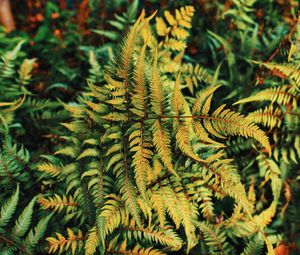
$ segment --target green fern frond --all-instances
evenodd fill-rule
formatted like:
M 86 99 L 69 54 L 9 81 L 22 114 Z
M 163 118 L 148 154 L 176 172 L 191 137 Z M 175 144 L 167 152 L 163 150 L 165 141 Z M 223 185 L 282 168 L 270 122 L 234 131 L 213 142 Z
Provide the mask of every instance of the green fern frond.
M 3 78 L 11 77 L 11 76 L 14 72 L 14 67 L 15 63 L 14 62 L 17 57 L 17 55 L 19 52 L 24 41 L 20 41 L 15 47 L 14 49 L 8 52 L 6 52 L 2 57 L 1 55 L 0 70 L 0 80 L 5 79 Z
M 30 202 L 25 208 L 22 212 L 18 218 L 15 223 L 15 225 L 12 229 L 12 234 L 16 237 L 22 237 L 27 231 L 30 225 L 32 217 L 34 204 L 35 204 L 36 198 L 35 198 L 30 201 Z
M 28 252 L 33 252 L 33 250 L 37 245 L 44 235 L 47 229 L 48 224 L 53 215 L 51 214 L 41 219 L 36 226 L 37 227 L 32 228 L 28 234 L 25 240 L 25 244 L 26 250 L 30 251 Z
M 226 239 L 226 235 L 222 229 L 217 229 L 219 228 L 215 227 L 209 223 L 205 222 L 200 222 L 202 223 L 198 223 L 200 231 L 203 233 L 204 239 L 204 240 L 212 254 L 219 254 L 223 255 L 228 254 L 232 254 L 232 248 L 228 243 Z
M 9 199 L 1 208 L 0 217 L 0 227 L 2 227 L 6 226 L 11 219 L 17 207 L 18 202 L 19 198 L 19 184 L 15 192 Z
M 51 214 L 42 219 L 38 221 L 37 225 L 29 230 L 32 220 L 33 208 L 36 198 L 33 198 L 27 206 L 21 212 L 19 216 L 16 220 L 13 217 L 13 215 L 17 209 L 18 205 L 19 195 L 19 184 L 15 192 L 1 208 L 0 215 L 0 236 L 1 244 L 0 246 L 1 254 L 19 254 L 19 252 L 29 254 L 36 252 L 36 247 L 38 243 L 43 237 L 46 231 L 48 223 L 52 216 Z M 27 236 L 24 235 L 27 233 Z
M 260 236 L 258 233 L 253 239 L 248 242 L 241 255 L 259 255 L 261 254 L 263 249 L 264 241 Z

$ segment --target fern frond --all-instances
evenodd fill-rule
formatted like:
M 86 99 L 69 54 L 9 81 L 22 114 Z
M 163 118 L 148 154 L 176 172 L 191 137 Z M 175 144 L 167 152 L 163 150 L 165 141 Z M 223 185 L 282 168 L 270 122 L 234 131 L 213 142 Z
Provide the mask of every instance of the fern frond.
M 134 218 L 139 226 L 141 226 L 140 209 L 138 205 L 136 188 L 135 187 L 130 180 L 126 173 L 125 173 L 123 181 L 124 183 L 121 184 L 120 191 L 122 194 L 122 200 L 126 202 L 125 203 L 127 207 L 129 212 Z
M 45 162 L 39 164 L 37 170 L 43 172 L 44 172 L 50 175 L 51 176 L 56 177 L 60 175 L 62 170 L 60 166 L 57 166 L 51 163 Z
M 186 64 L 182 64 L 181 67 L 182 74 L 182 79 L 191 92 L 192 94 L 194 91 L 194 87 L 197 88 L 199 87 L 199 82 L 204 82 L 209 85 L 213 84 L 214 82 L 214 78 L 208 71 L 208 70 L 198 64 L 194 65 L 190 63 Z
M 123 224 L 128 221 L 128 219 L 129 215 L 127 211 L 124 207 L 120 197 L 115 196 L 114 194 L 111 194 L 107 196 L 108 200 L 105 203 L 101 211 L 101 217 L 103 217 L 105 221 L 104 233 L 107 235 L 111 233 L 121 224 Z
M 20 85 L 27 85 L 29 81 L 31 78 L 31 73 L 33 68 L 34 62 L 35 64 L 35 59 L 25 59 L 21 65 L 19 71 L 19 76 L 18 80 Z
M 151 143 L 145 139 L 145 132 L 141 123 L 137 123 L 137 124 L 133 126 L 134 130 L 129 137 L 130 146 L 130 150 L 134 153 L 132 162 L 132 166 L 134 169 L 135 174 L 135 178 L 137 185 L 142 197 L 147 201 L 149 200 L 146 191 L 147 172 L 152 170 L 149 161 L 152 157 L 152 152 L 150 149 Z
M 151 95 L 150 93 L 151 99 L 152 109 L 156 115 L 162 116 L 163 114 L 163 105 L 162 107 L 163 101 L 163 95 L 162 84 L 160 79 L 158 67 L 157 68 L 158 63 L 158 59 L 157 50 L 155 52 L 153 65 L 152 70 L 150 86 Z
M 27 236 L 25 240 L 25 246 L 28 251 L 33 252 L 33 250 L 44 235 L 46 231 L 47 227 L 48 224 L 52 216 L 52 213 L 44 218 L 41 219 L 36 226 L 36 227 L 31 229 Z
M 78 148 L 75 148 L 71 146 L 67 146 L 65 147 L 64 147 L 60 149 L 55 152 L 55 155 L 59 155 L 59 154 L 67 156 L 74 158 L 78 157 L 78 152 L 79 152 Z
M 213 254 L 219 254 L 223 255 L 228 254 L 232 254 L 232 248 L 227 242 L 225 233 L 222 230 L 215 227 L 209 223 L 205 222 L 201 222 L 197 224 L 199 224 L 199 228 L 202 233 L 203 233 L 205 242 L 212 253 Z
M 128 240 L 132 236 L 134 236 L 137 241 L 145 241 L 145 240 L 151 243 L 157 243 L 173 249 L 171 250 L 179 250 L 183 244 L 183 243 L 180 237 L 172 230 L 170 226 L 165 226 L 165 230 L 156 229 L 155 226 L 150 226 L 147 228 L 138 228 L 134 226 L 131 222 L 129 226 L 126 226 L 125 224 L 124 228 L 127 232 Z
M 261 65 L 274 72 L 278 72 L 280 73 L 287 78 L 295 82 L 297 86 L 300 86 L 300 76 L 299 65 L 287 64 L 286 65 L 282 64 L 267 62 L 262 62 L 252 61 L 256 64 L 257 64 Z
M 145 14 L 143 13 L 142 13 L 129 32 L 123 40 L 122 44 L 121 57 L 122 65 L 122 69 L 120 75 L 124 78 L 128 76 L 129 67 L 130 61 L 132 57 L 133 49 L 134 49 L 135 41 L 137 38 L 137 34 L 141 24 L 141 20 L 143 19 Z
M 267 158 L 263 155 L 259 155 L 257 158 L 259 168 L 261 172 L 265 177 L 265 181 L 261 183 L 262 187 L 267 181 L 271 180 L 271 183 L 272 191 L 274 199 L 275 200 L 273 200 L 276 204 L 279 199 L 282 187 L 282 180 L 280 179 L 281 171 L 278 165 L 271 159 Z
M 84 248 L 85 248 L 85 255 L 91 255 L 95 254 L 97 248 L 100 244 L 100 238 L 99 236 L 97 227 L 94 227 L 89 230 L 89 231 L 87 240 L 86 240 Z
M 166 253 L 164 253 L 158 250 L 151 247 L 147 248 L 141 248 L 137 245 L 132 249 L 131 250 L 127 249 L 126 244 L 127 243 L 123 243 L 120 247 L 117 248 L 114 243 L 111 245 L 109 245 L 113 247 L 109 247 L 108 252 L 112 254 L 123 254 L 140 255 L 166 255 Z
M 170 147 L 170 135 L 163 125 L 163 123 L 159 120 L 155 120 L 152 125 L 153 131 L 153 142 L 156 148 L 158 154 L 162 161 L 171 173 L 172 173 L 176 176 L 178 176 L 178 175 L 175 170 L 172 163 L 172 156 L 171 158 L 172 153 Z
M 178 187 L 177 187 L 176 191 L 168 187 L 163 187 L 160 189 L 161 195 L 164 200 L 164 204 L 166 205 L 166 209 L 168 213 L 174 222 L 177 229 L 181 223 L 185 230 L 188 242 L 188 246 L 187 249 L 189 250 L 196 245 L 196 240 L 195 231 L 196 227 L 195 224 L 198 214 L 198 213 L 194 205 L 189 203 L 184 194 L 180 192 L 180 188 L 181 188 L 177 182 Z
M 203 161 L 202 159 L 197 156 L 194 152 L 192 147 L 190 143 L 190 131 L 189 127 L 191 124 L 191 120 L 187 119 L 180 120 L 180 118 L 175 118 L 173 121 L 174 130 L 176 134 L 175 136 L 179 149 L 185 154 L 195 160 L 199 162 Z M 190 110 L 188 105 L 180 91 L 179 86 L 180 78 L 180 74 L 179 74 L 176 80 L 173 93 L 172 104 L 172 109 L 174 112 L 176 117 L 177 116 L 190 116 Z
M 69 195 L 69 200 L 64 194 L 63 197 L 61 197 L 57 194 L 55 194 L 54 197 L 50 197 L 47 199 L 43 197 L 41 197 L 38 199 L 38 203 L 42 206 L 43 209 L 53 209 L 51 210 L 60 212 L 64 209 L 66 209 L 66 212 L 69 213 L 73 212 L 79 205 L 80 204 L 76 203 L 71 195 Z
M 282 111 L 278 108 L 274 108 L 273 106 L 273 104 L 262 109 L 257 110 L 248 114 L 246 117 L 246 119 L 253 123 L 260 124 L 271 129 L 275 127 L 279 127 L 281 124 Z
M 186 40 L 189 35 L 189 28 L 191 28 L 191 23 L 195 10 L 193 6 L 185 6 L 175 10 L 175 16 L 168 11 L 164 11 L 165 22 L 163 18 L 156 18 L 156 30 L 158 35 L 164 37 L 164 41 L 161 45 L 166 49 L 170 48 L 175 51 L 183 51 L 186 47 Z
M 14 62 L 17 57 L 17 55 L 19 52 L 24 41 L 20 41 L 15 47 L 14 49 L 10 51 L 5 53 L 1 58 L 2 61 L 0 63 L 0 80 L 5 79 L 3 78 L 11 77 L 11 76 L 14 72 L 14 67 L 15 63 Z
M 68 237 L 67 238 L 62 235 L 63 234 L 57 233 L 56 234 L 57 238 L 53 237 L 49 237 L 45 239 L 49 242 L 49 253 L 54 253 L 58 250 L 61 254 L 64 251 L 68 251 L 70 250 L 72 255 L 74 255 L 77 250 L 79 253 L 83 246 L 83 243 L 84 237 L 80 229 L 79 229 L 77 234 L 78 235 L 74 234 L 73 229 L 67 228 Z
M 166 222 L 166 207 L 164 203 L 164 199 L 159 192 L 156 192 L 152 191 L 151 194 L 151 200 L 152 206 L 156 212 L 159 220 L 160 226 L 162 228 L 165 226 Z
M 235 104 L 242 104 L 250 102 L 263 101 L 271 101 L 272 103 L 276 102 L 280 105 L 285 105 L 292 104 L 295 109 L 297 104 L 296 95 L 296 90 L 292 87 L 288 85 L 278 87 L 274 88 L 269 88 L 261 91 L 254 95 L 247 98 L 242 99 L 234 103 Z
M 147 113 L 146 112 L 146 97 L 147 93 L 145 85 L 144 73 L 145 69 L 145 56 L 146 46 L 148 45 L 145 44 L 142 49 L 139 57 L 137 61 L 137 65 L 135 69 L 134 70 L 134 82 L 132 90 L 132 94 L 131 98 L 132 104 L 134 108 L 131 111 L 136 114 L 140 117 L 144 117 Z
M 103 76 L 103 73 L 100 67 L 100 65 L 97 60 L 95 53 L 93 51 L 89 51 L 89 62 L 90 66 L 89 73 L 89 78 L 92 83 L 96 83 L 102 80 Z
M 19 198 L 19 184 L 15 192 L 9 199 L 1 208 L 0 215 L 0 227 L 3 227 L 7 225 L 15 211 L 16 210 Z
M 206 219 L 211 220 L 214 216 L 214 208 L 213 204 L 212 199 L 213 194 L 212 194 L 211 190 L 203 186 L 199 186 L 195 192 L 194 196 L 196 201 L 200 202 L 199 208 L 201 209 L 203 215 Z
M 243 185 L 240 180 L 240 177 L 235 166 L 229 163 L 232 161 L 228 159 L 220 159 L 208 164 L 204 163 L 204 167 L 214 174 L 215 178 L 214 182 L 222 187 L 222 190 L 226 192 L 230 196 L 235 199 L 238 204 L 243 208 L 248 215 L 251 215 L 252 209 L 253 211 L 252 205 L 249 201 L 247 197 L 245 189 Z
M 248 242 L 241 255 L 260 255 L 262 252 L 263 247 L 264 243 L 264 241 L 260 236 L 258 233 L 253 239 Z
M 30 201 L 30 202 L 25 208 L 20 215 L 16 221 L 14 226 L 12 229 L 12 234 L 16 237 L 22 237 L 27 231 L 31 223 L 32 216 L 33 212 L 33 208 L 36 200 L 36 198 L 35 198 Z
M 264 228 L 270 224 L 276 212 L 276 202 L 272 202 L 270 206 L 259 214 L 254 216 L 253 217 L 252 219 L 239 222 L 235 224 L 235 225 L 231 231 L 233 231 L 234 235 L 241 237 L 246 237 L 253 234 L 261 232 Z

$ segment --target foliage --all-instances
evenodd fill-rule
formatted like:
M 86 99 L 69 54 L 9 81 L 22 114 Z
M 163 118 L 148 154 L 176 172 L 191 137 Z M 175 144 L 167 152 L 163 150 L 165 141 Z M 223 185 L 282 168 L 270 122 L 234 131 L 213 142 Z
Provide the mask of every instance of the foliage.
M 15 16 L 20 29 L 9 34 L 0 33 L 0 254 L 151 254 L 284 254 L 281 249 L 287 249 L 290 254 L 297 254 L 300 247 L 299 230 L 299 162 L 300 158 L 299 101 L 300 74 L 299 65 L 299 22 L 295 1 L 205 1 L 192 2 L 172 1 L 97 1 L 55 1 L 33 0 L 12 9 L 24 8 L 24 15 Z

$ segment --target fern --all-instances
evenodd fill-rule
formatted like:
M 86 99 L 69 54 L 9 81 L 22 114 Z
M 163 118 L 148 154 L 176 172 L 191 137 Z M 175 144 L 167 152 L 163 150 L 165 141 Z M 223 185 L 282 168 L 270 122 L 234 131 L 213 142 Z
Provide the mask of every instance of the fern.
M 213 254 L 232 254 L 232 249 L 228 243 L 226 241 L 226 237 L 224 233 L 221 229 L 216 229 L 208 223 L 199 223 L 199 226 L 200 230 L 203 234 L 205 243 L 206 243 L 209 248 L 210 252 Z
M 36 226 L 30 229 L 32 222 L 33 209 L 36 198 L 32 199 L 30 202 L 19 215 L 17 219 L 13 221 L 14 217 L 13 217 L 17 210 L 19 198 L 19 186 L 17 186 L 15 193 L 9 198 L 5 204 L 1 206 L 0 219 L 0 241 L 1 239 L 0 251 L 4 254 L 24 254 L 22 253 L 30 254 L 34 252 L 36 247 L 38 243 L 43 237 L 46 231 L 48 223 L 52 215 L 47 216 L 40 220 Z M 11 229 L 10 224 L 14 224 Z
M 261 254 L 263 247 L 263 239 L 258 235 L 256 235 L 253 239 L 249 241 L 247 245 L 243 251 L 242 255 L 257 255 Z
M 78 252 L 82 249 L 83 243 L 84 238 L 82 233 L 79 229 L 77 235 L 75 235 L 72 229 L 69 228 L 67 229 L 68 237 L 66 238 L 57 232 L 57 238 L 52 237 L 48 237 L 46 240 L 49 242 L 50 246 L 49 253 L 55 253 L 58 249 L 61 253 L 64 250 L 71 250 L 71 254 L 75 254 L 76 250 Z
M 180 51 L 186 48 L 186 40 L 189 35 L 188 29 L 191 27 L 191 20 L 195 10 L 193 6 L 186 6 L 179 9 L 181 10 L 176 10 L 175 15 L 171 14 L 168 10 L 164 12 L 165 22 L 163 18 L 160 17 L 156 18 L 156 26 L 157 34 L 165 38 L 162 44 L 164 48 L 169 48 L 175 51 Z
M 47 189 L 38 201 L 44 210 L 57 212 L 64 223 L 75 224 L 76 227 L 59 226 L 57 232 L 47 239 L 50 253 L 83 254 L 110 253 L 121 254 L 162 254 L 174 251 L 190 253 L 205 248 L 212 254 L 232 254 L 236 251 L 233 244 L 243 238 L 243 254 L 259 251 L 263 245 L 262 240 L 252 240 L 249 236 L 262 235 L 269 253 L 273 250 L 271 241 L 263 233 L 275 217 L 281 191 L 281 172 L 271 155 L 272 149 L 267 135 L 258 125 L 262 125 L 276 130 L 283 122 L 282 118 L 291 103 L 295 106 L 296 90 L 291 85 L 284 88 L 269 88 L 253 97 L 239 100 L 236 104 L 261 101 L 271 101 L 272 105 L 245 116 L 237 111 L 229 109 L 223 104 L 218 106 L 214 94 L 220 86 L 217 82 L 221 65 L 213 77 L 198 66 L 184 63 L 184 52 L 194 11 L 193 7 L 183 7 L 172 14 L 166 10 L 163 18 L 157 18 L 155 26 L 159 38 L 158 42 L 150 26 L 155 13 L 147 18 L 143 12 L 115 50 L 114 57 L 103 72 L 92 53 L 90 60 L 92 68 L 87 90 L 78 97 L 77 102 L 61 103 L 72 118 L 61 123 L 65 130 L 53 155 L 45 157 L 37 168 L 45 183 L 56 185 L 59 189 L 56 194 Z M 251 166 L 257 164 L 261 174 L 254 173 L 261 184 L 261 190 L 269 184 L 273 195 L 271 203 L 257 202 L 253 184 L 243 176 L 244 172 L 252 170 Z M 257 159 L 242 168 L 238 152 L 234 159 L 230 157 L 233 142 L 246 144 L 244 149 L 256 155 Z M 210 86 L 188 97 L 182 89 L 191 82 L 195 85 L 202 77 Z M 232 54 L 230 46 L 221 36 L 209 34 L 223 44 L 228 54 Z M 230 205 L 224 216 L 220 216 L 219 208 L 222 203 Z M 104 75 L 104 82 L 96 77 L 99 72 Z M 175 65 L 171 67 L 166 63 L 175 60 Z

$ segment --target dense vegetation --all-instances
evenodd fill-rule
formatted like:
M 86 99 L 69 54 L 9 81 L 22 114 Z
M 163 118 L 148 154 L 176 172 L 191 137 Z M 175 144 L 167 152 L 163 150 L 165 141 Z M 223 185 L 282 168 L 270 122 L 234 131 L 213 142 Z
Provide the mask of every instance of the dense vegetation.
M 298 107 L 300 96 L 300 21 L 297 1 L 266 0 L 170 1 L 98 1 L 54 1 L 33 0 L 29 1 L 10 1 L 15 25 L 0 29 L 0 255 L 21 254 L 133 254 L 137 255 L 190 254 L 241 254 L 245 255 L 264 254 L 275 255 L 298 254 L 300 249 L 300 171 L 300 111 Z

